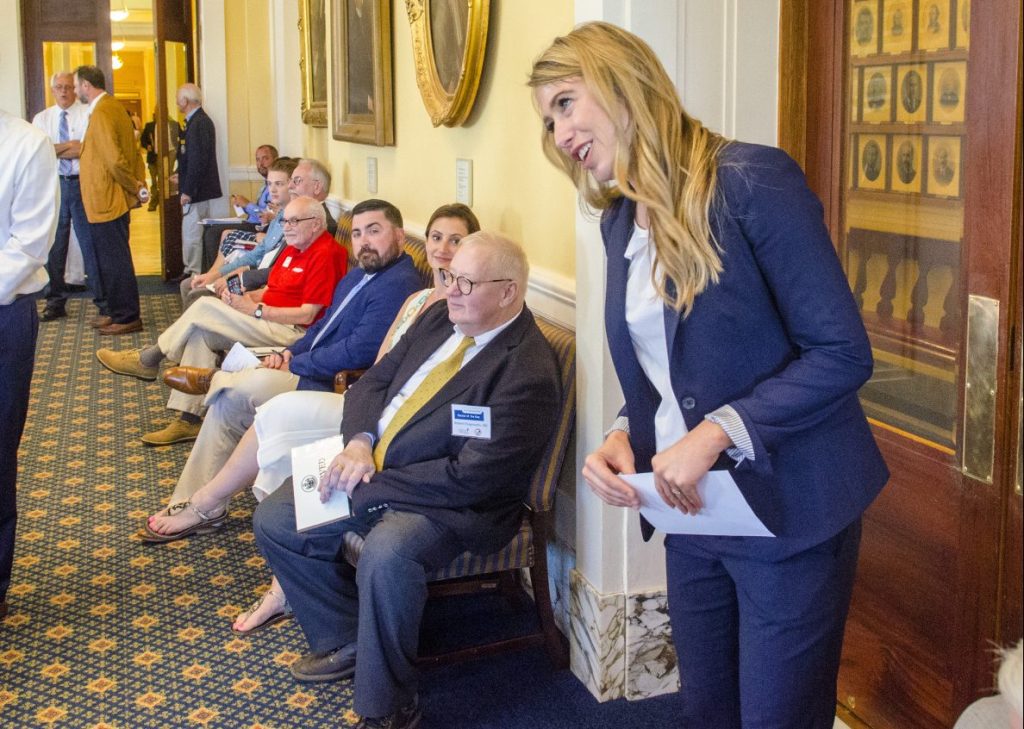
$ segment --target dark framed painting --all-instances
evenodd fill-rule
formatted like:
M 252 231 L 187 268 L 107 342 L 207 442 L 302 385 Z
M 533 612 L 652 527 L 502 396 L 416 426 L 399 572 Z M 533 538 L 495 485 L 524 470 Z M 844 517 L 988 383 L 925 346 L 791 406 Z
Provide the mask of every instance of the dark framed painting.
M 327 41 L 325 6 L 326 0 L 300 0 L 300 64 L 302 79 L 302 114 L 303 122 L 312 126 L 327 127 L 327 63 L 326 59 Z
M 332 8 L 333 26 L 333 121 L 332 136 L 338 140 L 383 146 L 394 145 L 391 5 L 390 0 L 333 0 Z

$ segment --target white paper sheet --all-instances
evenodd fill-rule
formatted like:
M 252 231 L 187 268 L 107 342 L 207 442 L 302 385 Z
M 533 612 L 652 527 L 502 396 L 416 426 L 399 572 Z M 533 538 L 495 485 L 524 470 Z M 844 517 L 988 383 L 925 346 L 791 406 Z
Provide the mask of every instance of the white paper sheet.
M 305 445 L 293 448 L 291 454 L 296 527 L 300 532 L 350 516 L 350 506 L 348 496 L 343 492 L 334 491 L 327 503 L 321 503 L 318 487 L 319 481 L 333 459 L 344 447 L 342 435 L 336 435 Z
M 228 372 L 236 372 L 244 369 L 258 366 L 261 361 L 240 342 L 236 342 L 232 347 L 224 358 L 221 365 L 221 369 Z
M 641 501 L 641 514 L 657 529 L 668 534 L 690 534 L 724 536 L 753 536 L 774 537 L 752 510 L 730 475 L 725 471 L 711 471 L 698 483 L 698 489 L 704 504 L 700 512 L 694 515 L 687 515 L 665 503 L 656 490 L 652 472 L 620 476 L 638 491 Z

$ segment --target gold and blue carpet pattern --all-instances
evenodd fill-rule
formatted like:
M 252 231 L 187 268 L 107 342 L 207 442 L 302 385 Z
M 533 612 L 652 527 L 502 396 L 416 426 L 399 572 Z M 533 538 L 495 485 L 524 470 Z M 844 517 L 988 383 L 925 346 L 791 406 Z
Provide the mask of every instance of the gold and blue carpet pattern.
M 111 374 L 100 366 L 93 353 L 100 346 L 123 348 L 148 344 L 181 312 L 177 295 L 143 296 L 144 333 L 113 338 L 98 336 L 86 323 L 94 308 L 83 298 L 69 301 L 69 318 L 41 324 L 29 414 L 20 454 L 18 486 L 19 518 L 9 615 L 0 627 L 0 727 L 314 727 L 350 724 L 351 683 L 306 686 L 294 682 L 286 668 L 307 645 L 293 620 L 244 639 L 231 633 L 231 621 L 265 588 L 270 576 L 254 544 L 251 529 L 252 496 L 236 498 L 227 525 L 217 533 L 165 545 L 145 545 L 134 536 L 144 519 L 167 500 L 192 444 L 147 449 L 137 437 L 165 417 L 166 386 Z

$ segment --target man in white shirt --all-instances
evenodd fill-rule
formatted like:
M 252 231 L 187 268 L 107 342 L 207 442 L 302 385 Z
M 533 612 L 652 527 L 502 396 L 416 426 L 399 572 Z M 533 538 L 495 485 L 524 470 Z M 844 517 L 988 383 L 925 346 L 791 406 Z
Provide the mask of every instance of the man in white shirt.
M 47 277 L 43 265 L 53 241 L 59 203 L 56 176 L 57 164 L 49 137 L 26 122 L 0 110 L 0 191 L 0 536 L 0 620 L 7 614 L 6 594 L 10 583 L 16 523 L 16 495 L 17 453 L 27 412 L 38 325 L 38 317 L 33 296 L 46 285 Z
M 81 145 L 88 123 L 88 107 L 78 101 L 74 92 L 74 76 L 69 70 L 54 73 L 51 79 L 51 89 L 56 103 L 33 117 L 33 125 L 45 132 L 53 143 L 58 162 L 57 174 L 60 183 L 61 201 L 56 234 L 46 266 L 50 281 L 49 290 L 41 320 L 47 322 L 64 317 L 68 293 L 65 276 L 72 225 L 81 250 L 87 283 L 100 316 L 106 316 L 106 304 L 85 210 L 82 202 L 79 175 L 79 160 Z

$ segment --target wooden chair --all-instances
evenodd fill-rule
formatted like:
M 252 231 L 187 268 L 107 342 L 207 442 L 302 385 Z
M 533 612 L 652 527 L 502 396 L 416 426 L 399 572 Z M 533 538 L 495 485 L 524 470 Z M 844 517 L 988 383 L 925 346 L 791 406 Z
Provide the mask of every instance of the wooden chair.
M 573 331 L 537 317 L 538 324 L 554 350 L 559 363 L 563 396 L 557 412 L 556 429 L 544 454 L 533 473 L 524 505 L 524 514 L 519 531 L 507 546 L 495 554 L 481 555 L 465 552 L 446 567 L 428 576 L 431 596 L 500 592 L 514 600 L 521 594 L 517 581 L 521 569 L 529 569 L 534 596 L 534 605 L 538 622 L 538 628 L 529 634 L 468 647 L 442 654 L 421 657 L 420 662 L 426 664 L 448 663 L 543 643 L 554 667 L 568 667 L 568 646 L 555 624 L 548 582 L 547 547 L 553 535 L 553 506 L 560 473 L 573 434 L 575 415 L 575 341 Z M 344 554 L 346 561 L 356 567 L 363 544 L 362 537 L 348 532 L 345 537 Z

